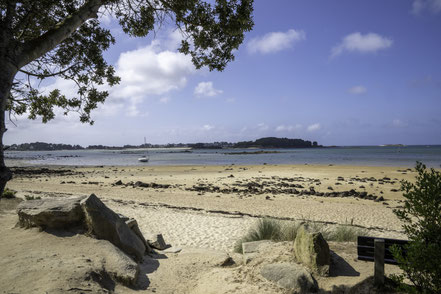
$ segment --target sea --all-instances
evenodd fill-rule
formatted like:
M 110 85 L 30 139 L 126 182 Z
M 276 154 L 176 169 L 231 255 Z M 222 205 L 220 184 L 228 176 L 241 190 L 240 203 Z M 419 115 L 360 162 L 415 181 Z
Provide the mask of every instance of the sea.
M 52 165 L 75 166 L 150 166 L 173 165 L 246 165 L 277 164 L 299 164 L 342 165 L 385 166 L 392 166 L 413 168 L 418 160 L 429 167 L 441 168 L 441 145 L 419 145 L 417 146 L 358 146 L 293 149 L 207 149 L 163 148 L 106 150 L 40 151 L 5 151 L 6 162 L 8 166 L 21 165 Z M 149 156 L 148 163 L 138 161 L 141 156 Z

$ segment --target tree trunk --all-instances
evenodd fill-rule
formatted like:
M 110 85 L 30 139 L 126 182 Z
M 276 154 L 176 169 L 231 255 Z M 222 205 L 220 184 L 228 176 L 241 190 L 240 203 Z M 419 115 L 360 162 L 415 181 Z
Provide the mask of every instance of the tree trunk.
M 8 59 L 4 56 L 0 56 L 0 200 L 1 198 L 7 182 L 12 178 L 12 173 L 8 167 L 6 167 L 4 159 L 4 155 L 3 136 L 6 131 L 5 122 L 5 111 L 7 102 L 14 78 L 17 71 L 16 67 L 6 60 Z

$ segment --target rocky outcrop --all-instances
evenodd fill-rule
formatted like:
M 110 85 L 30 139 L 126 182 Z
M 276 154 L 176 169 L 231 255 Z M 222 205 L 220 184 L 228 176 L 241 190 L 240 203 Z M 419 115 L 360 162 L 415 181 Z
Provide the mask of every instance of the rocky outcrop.
M 291 291 L 294 293 L 312 293 L 317 292 L 318 288 L 317 282 L 315 280 L 312 276 L 302 265 L 290 263 L 276 263 L 265 265 L 261 270 L 261 275 L 268 280 L 277 284 L 278 286 Z
M 81 224 L 83 220 L 83 213 L 80 205 L 80 201 L 87 197 L 81 197 L 62 199 L 44 199 L 28 201 L 24 201 L 19 204 L 17 208 L 17 212 L 19 219 L 18 225 L 27 228 L 34 227 L 59 229 L 76 225 Z
M 91 194 L 90 196 L 60 199 L 47 199 L 27 201 L 21 203 L 17 208 L 19 219 L 18 225 L 25 228 L 34 227 L 57 229 L 80 227 L 87 232 L 87 234 L 98 239 L 102 239 L 107 240 L 137 261 L 142 261 L 144 254 L 151 250 L 138 227 L 136 220 L 121 217 L 110 209 L 95 195 Z
M 325 276 L 329 276 L 330 260 L 330 252 L 329 247 L 327 243 L 324 239 L 321 233 L 311 233 L 306 230 L 304 226 L 301 226 L 298 231 L 296 238 L 294 242 L 294 254 L 297 260 L 302 263 L 308 266 L 312 270 L 320 275 Z
M 101 202 L 96 195 L 92 194 L 90 196 L 80 201 L 80 204 L 84 212 L 84 222 L 89 234 L 98 238 L 107 240 L 128 254 L 134 257 L 138 261 L 142 261 L 146 248 L 142 241 L 137 236 L 118 215 Z

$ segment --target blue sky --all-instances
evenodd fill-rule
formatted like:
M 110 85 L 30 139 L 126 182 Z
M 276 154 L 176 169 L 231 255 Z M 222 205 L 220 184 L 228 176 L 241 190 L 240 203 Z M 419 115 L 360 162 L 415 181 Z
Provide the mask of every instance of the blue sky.
M 255 26 L 236 53 L 236 59 L 222 72 L 210 72 L 206 69 L 195 70 L 189 58 L 176 51 L 180 35 L 170 27 L 165 27 L 153 38 L 131 39 L 123 34 L 111 16 L 102 17 L 103 25 L 111 29 L 118 42 L 105 54 L 107 60 L 114 65 L 122 79 L 121 85 L 109 90 L 111 94 L 107 102 L 94 112 L 95 125 L 91 126 L 79 123 L 77 115 L 61 116 L 47 124 L 17 116 L 14 124 L 8 123 L 5 144 L 39 141 L 87 145 L 96 144 L 114 145 L 142 144 L 145 136 L 150 143 L 204 142 L 253 140 L 265 136 L 297 138 L 313 140 L 325 145 L 372 145 L 398 143 L 407 144 L 441 144 L 441 0 L 280 0 L 274 1 L 256 0 L 254 15 Z M 57 87 L 69 94 L 74 91 L 70 83 L 60 80 L 53 80 L 45 87 L 49 89 Z

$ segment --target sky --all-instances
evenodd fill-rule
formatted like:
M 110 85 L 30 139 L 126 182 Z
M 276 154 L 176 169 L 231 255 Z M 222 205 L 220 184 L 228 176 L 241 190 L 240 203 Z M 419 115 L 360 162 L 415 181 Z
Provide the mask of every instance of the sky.
M 314 141 L 324 145 L 441 144 L 441 0 L 256 0 L 254 7 L 254 29 L 246 35 L 244 42 L 235 53 L 235 58 L 222 73 L 205 69 L 196 70 L 189 57 L 176 51 L 181 35 L 170 26 L 164 26 L 156 35 L 145 38 L 131 38 L 125 35 L 111 16 L 101 16 L 103 26 L 110 29 L 117 41 L 105 54 L 106 60 L 115 67 L 122 83 L 109 90 L 110 95 L 106 102 L 93 111 L 94 125 L 82 124 L 74 113 L 64 117 L 59 109 L 59 117 L 44 125 L 40 120 L 29 120 L 24 116 L 12 118 L 4 139 L 5 144 L 32 142 L 44 142 L 89 145 L 99 144 L 117 146 L 147 142 L 155 144 L 253 140 L 268 136 L 298 138 Z M 67 94 L 76 92 L 70 82 L 54 78 L 44 86 L 46 90 L 58 88 Z

